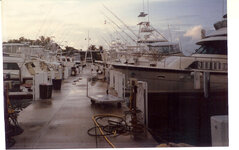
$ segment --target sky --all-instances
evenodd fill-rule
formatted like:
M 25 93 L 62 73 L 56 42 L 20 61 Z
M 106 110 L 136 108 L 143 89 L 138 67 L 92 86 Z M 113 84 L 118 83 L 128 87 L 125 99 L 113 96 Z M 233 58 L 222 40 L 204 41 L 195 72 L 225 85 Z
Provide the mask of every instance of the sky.
M 112 20 L 123 29 L 130 34 L 124 25 L 120 22 L 108 11 L 102 6 L 104 5 L 108 8 L 115 14 L 137 34 L 137 23 L 139 22 L 138 15 L 144 9 L 149 15 L 149 19 L 152 25 L 168 39 L 181 44 L 183 52 L 188 53 L 193 52 L 197 47 L 194 43 L 200 39 L 201 30 L 202 28 L 209 32 L 213 30 L 213 25 L 216 21 L 220 21 L 222 17 L 227 11 L 227 0 L 142 0 L 72 0 L 2 0 L 2 27 L 3 41 L 8 41 L 6 40 L 22 37 L 33 39 L 37 39 L 40 35 L 52 37 L 54 41 L 63 46 L 72 46 L 78 49 L 86 49 L 88 42 L 86 39 L 89 31 L 90 44 L 107 46 L 107 42 L 109 43 L 113 40 L 120 38 L 119 33 L 126 38 L 128 37 L 120 31 L 107 17 Z

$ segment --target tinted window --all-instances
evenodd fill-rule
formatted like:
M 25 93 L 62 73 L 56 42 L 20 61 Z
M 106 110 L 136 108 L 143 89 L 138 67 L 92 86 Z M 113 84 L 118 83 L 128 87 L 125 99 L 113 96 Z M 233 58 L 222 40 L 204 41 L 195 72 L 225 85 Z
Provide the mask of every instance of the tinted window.
M 208 42 L 208 43 L 203 45 L 198 49 L 197 49 L 195 53 L 202 54 L 218 54 L 227 55 L 227 42 Z
M 19 70 L 19 67 L 17 63 L 3 63 L 3 69 L 6 70 Z

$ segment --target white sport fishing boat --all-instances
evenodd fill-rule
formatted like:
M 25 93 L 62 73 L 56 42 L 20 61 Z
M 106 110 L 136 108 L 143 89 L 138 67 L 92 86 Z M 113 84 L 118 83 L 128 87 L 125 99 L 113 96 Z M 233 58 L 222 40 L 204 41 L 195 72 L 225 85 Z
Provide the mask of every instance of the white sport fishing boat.
M 141 12 L 138 17 L 140 18 L 141 22 L 138 23 L 139 28 L 139 32 L 137 36 L 137 40 L 135 40 L 136 44 L 135 46 L 130 46 L 120 43 L 120 41 L 115 41 L 110 48 L 111 50 L 109 51 L 110 55 L 109 59 L 106 61 L 111 61 L 114 65 L 114 62 L 119 62 L 122 64 L 127 64 L 139 66 L 156 66 L 157 61 L 158 61 L 163 57 L 161 56 L 170 55 L 183 55 L 180 51 L 179 44 L 177 43 L 171 42 L 169 41 L 159 32 L 150 24 L 149 19 L 146 18 L 147 14 L 145 12 Z
M 113 62 L 110 63 L 113 69 L 121 72 L 126 75 L 126 82 L 131 78 L 135 78 L 141 81 L 146 81 L 148 84 L 149 92 L 188 92 L 203 91 L 203 76 L 204 72 L 209 72 L 210 76 L 210 91 L 227 91 L 228 87 L 227 60 L 227 19 L 225 15 L 222 20 L 214 24 L 215 30 L 213 33 L 207 35 L 202 39 L 195 44 L 202 46 L 194 52 L 191 56 L 184 56 L 179 53 L 175 55 L 161 55 L 164 53 L 159 53 L 156 55 L 152 55 L 151 59 L 155 58 L 154 64 L 148 60 L 150 59 L 145 59 L 145 63 L 137 63 L 137 59 L 135 63 L 131 63 Z M 157 42 L 161 44 L 165 42 Z M 150 46 L 148 45 L 148 46 L 150 50 Z

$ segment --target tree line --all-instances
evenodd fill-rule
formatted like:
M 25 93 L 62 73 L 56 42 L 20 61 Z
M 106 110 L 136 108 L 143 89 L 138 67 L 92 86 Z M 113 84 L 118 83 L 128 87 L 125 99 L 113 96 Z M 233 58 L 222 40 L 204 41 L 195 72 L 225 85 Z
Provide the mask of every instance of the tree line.
M 34 40 L 23 37 L 21 37 L 18 39 L 11 39 L 6 42 L 3 42 L 3 44 L 8 43 L 26 43 L 30 45 L 36 45 L 43 46 L 45 49 L 50 50 L 62 49 L 63 50 L 63 54 L 69 56 L 73 55 L 75 53 L 79 52 L 79 50 L 73 47 L 69 46 L 65 46 L 65 49 L 60 48 L 60 45 L 52 40 L 51 37 L 40 36 L 38 39 Z M 103 47 L 101 46 L 100 45 L 98 49 L 95 45 L 91 45 L 87 48 L 90 50 L 103 50 Z
M 60 47 L 58 46 L 60 45 L 54 42 L 53 44 L 53 39 L 52 41 L 51 37 L 40 36 L 38 39 L 34 40 L 25 38 L 26 37 L 21 37 L 18 39 L 11 39 L 6 42 L 2 42 L 5 43 L 26 43 L 30 45 L 38 45 L 42 46 L 47 49 L 50 50 L 51 50 L 53 45 L 56 47 Z

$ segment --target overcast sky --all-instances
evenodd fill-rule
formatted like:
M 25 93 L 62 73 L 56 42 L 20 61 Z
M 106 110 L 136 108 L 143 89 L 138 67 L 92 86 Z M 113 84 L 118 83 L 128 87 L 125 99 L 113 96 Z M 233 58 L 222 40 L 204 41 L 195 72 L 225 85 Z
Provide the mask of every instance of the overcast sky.
M 117 34 L 112 26 L 116 27 L 102 14 L 104 14 L 114 21 L 123 28 L 126 28 L 110 14 L 102 5 L 103 3 L 129 26 L 137 33 L 138 13 L 143 10 L 143 1 L 145 10 L 147 11 L 147 0 L 2 0 L 2 12 L 3 18 L 2 22 L 3 30 L 3 41 L 23 36 L 31 39 L 35 39 L 42 35 L 47 36 L 54 36 L 53 40 L 59 43 L 59 44 L 72 46 L 79 49 L 83 49 L 87 47 L 87 32 L 89 31 L 91 40 L 91 44 L 107 46 L 103 38 L 108 42 L 116 38 Z M 195 43 L 200 37 L 200 32 L 202 28 L 209 32 L 213 29 L 213 24 L 217 21 L 221 20 L 223 14 L 227 12 L 226 0 L 149 0 L 149 16 L 151 24 L 161 32 L 170 40 L 168 26 L 169 26 L 172 36 L 173 41 L 180 42 L 184 51 L 193 51 L 196 47 Z

